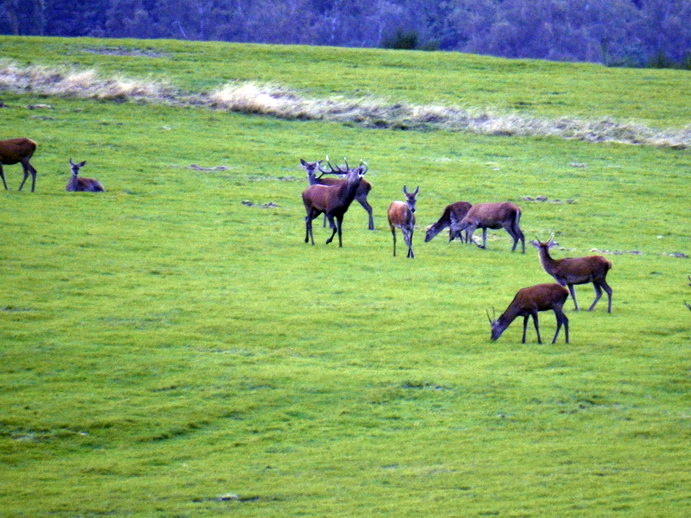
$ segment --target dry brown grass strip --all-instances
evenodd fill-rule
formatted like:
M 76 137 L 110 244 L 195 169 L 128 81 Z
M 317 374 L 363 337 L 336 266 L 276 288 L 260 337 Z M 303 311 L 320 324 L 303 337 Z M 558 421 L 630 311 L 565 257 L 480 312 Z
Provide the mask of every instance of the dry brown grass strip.
M 134 79 L 123 77 L 105 78 L 93 70 L 51 68 L 35 65 L 20 67 L 11 62 L 0 62 L 0 90 L 38 93 L 44 95 L 119 100 L 141 100 L 154 103 L 171 103 L 183 105 L 198 105 L 250 114 L 261 114 L 287 119 L 307 119 L 357 123 L 365 127 L 421 130 L 435 129 L 493 135 L 547 136 L 596 142 L 609 142 L 679 148 L 688 148 L 691 144 L 691 125 L 678 129 L 656 129 L 642 124 L 618 121 L 609 118 L 587 119 L 565 117 L 554 119 L 534 117 L 513 113 L 494 113 L 488 110 L 468 110 L 452 106 L 395 103 L 369 96 L 354 98 L 338 96 L 326 98 L 308 98 L 282 86 L 268 83 L 240 82 L 230 83 L 210 93 L 198 95 L 182 92 L 161 81 Z

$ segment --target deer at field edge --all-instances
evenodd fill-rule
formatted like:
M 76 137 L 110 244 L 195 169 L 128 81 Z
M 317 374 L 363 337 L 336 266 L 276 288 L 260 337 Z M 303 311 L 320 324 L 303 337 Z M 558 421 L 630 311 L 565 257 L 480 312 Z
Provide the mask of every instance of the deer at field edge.
M 32 177 L 32 186 L 31 191 L 34 192 L 37 172 L 35 168 L 31 165 L 29 161 L 32 157 L 37 147 L 36 143 L 30 139 L 26 138 L 14 138 L 16 139 L 0 140 L 0 176 L 4 185 L 5 190 L 8 190 L 2 165 L 13 165 L 21 162 L 23 168 L 24 176 L 18 190 L 21 191 L 30 173 Z
M 477 228 L 481 228 L 483 232 L 482 237 L 482 245 L 477 245 L 481 248 L 486 248 L 486 234 L 488 228 L 493 229 L 504 228 L 513 239 L 512 251 L 514 252 L 520 240 L 522 244 L 522 253 L 525 253 L 525 237 L 519 226 L 521 215 L 521 209 L 517 205 L 507 202 L 501 203 L 482 203 L 473 205 L 465 216 L 459 221 L 451 213 L 451 229 L 452 237 L 460 237 L 462 231 L 467 229 L 471 240 L 474 232 Z
M 429 242 L 440 232 L 451 225 L 451 214 L 459 222 L 464 218 L 472 206 L 470 203 L 464 201 L 460 201 L 446 206 L 442 215 L 437 222 L 429 226 L 426 231 L 425 242 Z M 467 228 L 465 231 L 465 238 L 461 237 L 461 242 L 468 243 L 470 238 Z M 449 241 L 452 241 L 456 237 L 451 229 L 449 232 Z
M 592 283 L 594 287 L 596 296 L 588 311 L 592 311 L 600 298 L 604 289 L 608 296 L 608 312 L 611 313 L 612 295 L 612 290 L 606 281 L 606 276 L 613 264 L 607 259 L 601 256 L 591 256 L 576 258 L 566 258 L 555 260 L 549 255 L 549 249 L 559 245 L 551 238 L 546 242 L 534 240 L 530 243 L 538 249 L 539 257 L 544 270 L 549 274 L 562 286 L 567 286 L 575 305 L 575 310 L 579 310 L 575 293 L 574 285 Z
M 354 198 L 363 176 L 367 171 L 367 167 L 364 161 L 361 165 L 349 171 L 344 181 L 337 185 L 322 185 L 318 184 L 312 185 L 303 191 L 302 197 L 306 212 L 306 228 L 305 243 L 314 243 L 312 224 L 312 220 L 322 213 L 326 215 L 333 232 L 326 242 L 327 245 L 332 241 L 336 233 L 338 233 L 339 247 L 342 247 L 342 226 L 343 218 Z
M 520 289 L 508 307 L 498 319 L 494 320 L 487 315 L 491 326 L 491 340 L 496 341 L 515 319 L 520 316 L 524 316 L 522 342 L 526 343 L 526 334 L 529 316 L 532 316 L 537 335 L 538 343 L 542 343 L 539 329 L 538 312 L 552 310 L 554 311 L 557 323 L 555 335 L 551 343 L 555 343 L 563 324 L 565 332 L 565 342 L 569 344 L 569 321 L 563 311 L 563 306 L 569 294 L 567 290 L 558 284 L 541 284 Z
M 321 168 L 322 159 L 316 162 L 308 162 L 303 159 L 299 160 L 301 165 L 308 175 L 308 180 L 310 185 L 335 185 L 346 180 L 343 178 L 322 178 L 323 175 L 338 175 L 344 178 L 350 170 L 346 162 L 346 170 L 342 170 L 339 166 L 333 167 L 330 163 L 327 156 L 326 160 L 331 170 L 327 172 Z M 374 230 L 373 210 L 367 199 L 368 195 L 372 188 L 372 184 L 367 180 L 363 178 L 355 195 L 355 199 L 363 208 L 368 214 L 368 230 Z M 321 173 L 318 177 L 316 174 L 317 170 Z
M 396 257 L 396 227 L 400 228 L 407 246 L 408 247 L 407 258 L 415 258 L 412 246 L 412 241 L 415 223 L 415 214 L 416 197 L 419 191 L 419 186 L 410 194 L 405 185 L 402 190 L 406 197 L 406 201 L 393 201 L 388 208 L 387 215 L 393 238 L 393 256 Z

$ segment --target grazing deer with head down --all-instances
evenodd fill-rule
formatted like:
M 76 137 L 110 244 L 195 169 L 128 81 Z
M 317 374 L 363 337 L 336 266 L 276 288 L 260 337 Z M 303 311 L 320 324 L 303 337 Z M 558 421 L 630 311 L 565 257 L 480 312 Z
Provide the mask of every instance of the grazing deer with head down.
M 85 165 L 87 161 L 83 161 L 79 163 L 74 163 L 70 157 L 70 162 L 72 176 L 68 181 L 66 187 L 66 191 L 71 192 L 104 192 L 105 190 L 100 182 L 92 178 L 78 177 L 79 169 Z
M 410 194 L 405 185 L 402 190 L 406 197 L 406 201 L 393 201 L 390 205 L 388 209 L 387 215 L 393 238 L 393 256 L 396 257 L 396 227 L 400 228 L 404 238 L 405 243 L 408 247 L 407 258 L 415 258 L 412 247 L 412 241 L 415 223 L 415 214 L 416 197 L 419 191 L 419 186 Z
M 342 170 L 339 166 L 333 167 L 330 163 L 327 156 L 326 160 L 331 170 L 327 172 L 321 168 L 322 161 L 312 162 L 308 162 L 303 159 L 300 160 L 301 165 L 308 175 L 308 180 L 311 185 L 336 185 L 346 180 L 343 179 L 350 169 L 346 160 L 346 170 Z M 368 202 L 367 197 L 372 188 L 371 183 L 363 178 L 361 181 L 355 196 L 355 200 L 361 205 L 368 214 L 368 230 L 374 230 L 373 210 L 371 206 Z M 341 176 L 343 178 L 322 178 L 324 174 L 329 175 L 333 174 Z M 318 177 L 316 174 L 317 170 L 321 173 Z M 360 167 L 365 162 L 361 162 Z
M 569 294 L 568 290 L 557 284 L 541 284 L 520 289 L 508 307 L 498 319 L 493 320 L 488 316 L 491 327 L 491 341 L 497 340 L 513 321 L 520 316 L 524 316 L 522 342 L 526 343 L 526 334 L 529 316 L 532 316 L 537 335 L 538 343 L 542 343 L 540 335 L 538 319 L 538 312 L 542 311 L 553 310 L 556 316 L 557 326 L 552 345 L 556 342 L 561 326 L 564 326 L 566 343 L 569 343 L 569 337 L 568 320 L 563 311 L 563 306 Z
M 366 163 L 349 171 L 346 180 L 337 185 L 312 185 L 303 191 L 302 196 L 307 215 L 305 219 L 306 227 L 305 243 L 311 242 L 314 246 L 312 222 L 319 214 L 324 213 L 328 219 L 333 232 L 326 242 L 327 245 L 332 241 L 336 233 L 338 233 L 339 247 L 342 247 L 342 224 L 344 215 L 355 197 L 358 188 L 363 176 L 367 171 Z
M 612 267 L 612 262 L 601 256 L 591 256 L 576 258 L 566 258 L 555 260 L 549 255 L 549 249 L 558 245 L 551 237 L 546 243 L 535 240 L 530 243 L 538 249 L 540 261 L 545 271 L 549 274 L 562 286 L 567 286 L 575 305 L 575 310 L 579 310 L 575 294 L 574 285 L 579 284 L 593 283 L 596 295 L 588 311 L 592 311 L 600 298 L 604 289 L 608 296 L 608 312 L 611 313 L 612 295 L 612 290 L 606 281 L 606 275 Z
M 477 228 L 481 228 L 483 232 L 482 237 L 482 245 L 477 245 L 481 248 L 486 248 L 486 233 L 488 228 L 493 229 L 504 228 L 513 239 L 512 252 L 516 249 L 518 242 L 521 241 L 522 245 L 522 253 L 525 253 L 525 237 L 519 226 L 521 215 L 521 209 L 517 205 L 507 202 L 501 203 L 482 203 L 474 205 L 470 208 L 468 212 L 460 221 L 456 219 L 452 212 L 450 216 L 452 237 L 460 237 L 460 232 L 467 229 L 471 239 L 474 232 Z
M 425 242 L 429 242 L 440 232 L 451 225 L 451 214 L 459 222 L 464 218 L 472 206 L 470 203 L 464 201 L 460 201 L 446 206 L 442 215 L 437 222 L 427 228 Z M 461 242 L 469 243 L 469 234 L 467 228 L 465 231 L 465 238 L 461 237 Z M 449 241 L 452 241 L 456 237 L 451 229 L 449 232 Z
M 27 138 L 17 138 L 7 140 L 0 140 L 0 176 L 4 185 L 5 190 L 8 190 L 2 165 L 11 165 L 21 163 L 23 168 L 24 176 L 18 190 L 21 191 L 30 173 L 32 177 L 32 186 L 31 191 L 34 192 L 37 172 L 35 168 L 29 162 L 38 146 L 35 142 Z

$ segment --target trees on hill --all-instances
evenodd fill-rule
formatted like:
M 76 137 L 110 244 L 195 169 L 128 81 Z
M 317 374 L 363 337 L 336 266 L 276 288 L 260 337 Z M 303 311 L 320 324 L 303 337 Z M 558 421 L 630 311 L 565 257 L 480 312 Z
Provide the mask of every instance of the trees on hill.
M 511 57 L 527 57 L 577 61 L 591 61 L 614 65 L 647 66 L 688 65 L 691 58 L 691 3 L 687 0 L 451 0 L 432 2 L 421 0 L 86 0 L 76 3 L 71 0 L 0 0 L 0 34 L 159 38 L 374 47 L 421 48 L 482 53 Z

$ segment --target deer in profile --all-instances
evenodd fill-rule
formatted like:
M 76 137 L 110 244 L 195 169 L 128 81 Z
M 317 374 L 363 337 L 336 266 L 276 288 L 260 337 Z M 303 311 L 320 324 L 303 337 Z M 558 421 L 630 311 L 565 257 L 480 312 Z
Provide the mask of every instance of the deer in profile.
M 346 168 L 345 171 L 338 166 L 335 168 L 331 165 L 327 156 L 326 161 L 331 171 L 326 171 L 321 168 L 322 159 L 316 162 L 308 162 L 303 159 L 299 160 L 301 165 L 308 175 L 308 180 L 310 185 L 335 185 L 345 181 L 345 177 L 350 169 L 346 160 L 345 164 Z M 363 178 L 356 193 L 355 198 L 368 214 L 368 230 L 374 230 L 373 210 L 371 206 L 368 202 L 367 197 L 372 188 L 371 183 Z M 337 175 L 341 178 L 322 178 L 323 175 Z M 317 170 L 321 175 L 317 176 Z M 363 162 L 359 165 L 362 166 Z
M 476 228 L 481 228 L 483 232 L 482 237 L 482 245 L 477 245 L 481 248 L 486 249 L 486 237 L 487 229 L 495 229 L 504 228 L 513 239 L 512 251 L 516 250 L 519 240 L 522 244 L 522 253 L 525 253 L 525 237 L 519 226 L 521 215 L 521 209 L 517 205 L 507 202 L 501 203 L 481 203 L 472 206 L 464 217 L 459 221 L 452 212 L 450 216 L 452 239 L 460 236 L 460 232 L 467 229 L 471 240 Z
M 70 159 L 71 172 L 72 176 L 68 181 L 66 187 L 66 191 L 73 192 L 103 192 L 105 190 L 100 182 L 92 178 L 78 177 L 79 169 L 85 165 L 86 161 L 75 163 Z
M 8 190 L 2 165 L 13 165 L 21 162 L 23 168 L 24 176 L 18 190 L 21 191 L 30 173 L 32 177 L 32 184 L 31 191 L 34 192 L 37 172 L 35 168 L 29 162 L 33 155 L 37 147 L 36 143 L 30 139 L 26 138 L 16 138 L 7 140 L 0 140 L 0 176 L 4 185 L 5 190 Z
M 326 216 L 332 229 L 332 233 L 325 243 L 328 244 L 332 241 L 336 233 L 338 233 L 339 247 L 342 247 L 342 226 L 343 218 L 354 198 L 363 176 L 367 171 L 367 167 L 364 161 L 361 165 L 351 170 L 347 174 L 346 179 L 339 184 L 331 185 L 324 185 L 318 184 L 312 185 L 305 189 L 302 194 L 303 203 L 306 210 L 306 228 L 305 243 L 314 243 L 312 221 L 323 212 Z
M 557 328 L 551 344 L 556 342 L 560 330 L 563 324 L 565 333 L 565 342 L 569 344 L 569 336 L 568 319 L 565 315 L 562 308 L 569 294 L 567 290 L 558 284 L 541 284 L 524 288 L 518 291 L 509 306 L 498 319 L 494 320 L 487 314 L 491 328 L 491 340 L 495 342 L 517 317 L 523 316 L 523 328 L 522 343 L 526 343 L 526 334 L 529 316 L 532 316 L 537 335 L 538 343 L 542 343 L 539 329 L 538 312 L 553 310 L 556 316 Z
M 412 241 L 415 223 L 415 214 L 416 197 L 419 191 L 419 186 L 411 193 L 407 191 L 407 187 L 403 186 L 403 192 L 406 197 L 406 201 L 393 201 L 390 205 L 387 212 L 388 220 L 393 238 L 393 256 L 396 257 L 396 228 L 400 229 L 403 235 L 406 246 L 408 247 L 407 258 L 415 258 L 412 246 Z
M 549 249 L 558 245 L 551 236 L 547 242 L 534 241 L 530 242 L 538 251 L 540 261 L 545 271 L 555 279 L 561 286 L 567 286 L 575 305 L 575 310 L 579 310 L 575 293 L 574 285 L 592 283 L 595 290 L 595 298 L 588 310 L 592 311 L 601 297 L 603 288 L 608 296 L 608 312 L 611 313 L 612 295 L 612 290 L 606 281 L 607 272 L 612 268 L 612 262 L 601 256 L 591 256 L 576 258 L 553 259 L 549 253 Z
M 437 222 L 429 226 L 426 231 L 425 242 L 429 242 L 440 232 L 451 225 L 451 215 L 453 214 L 455 220 L 460 222 L 466 215 L 472 206 L 470 203 L 464 201 L 460 201 L 446 206 L 442 215 Z M 470 238 L 467 228 L 465 231 L 465 238 L 461 237 L 461 242 L 468 243 Z M 450 229 L 449 234 L 449 241 L 452 241 L 456 237 Z

